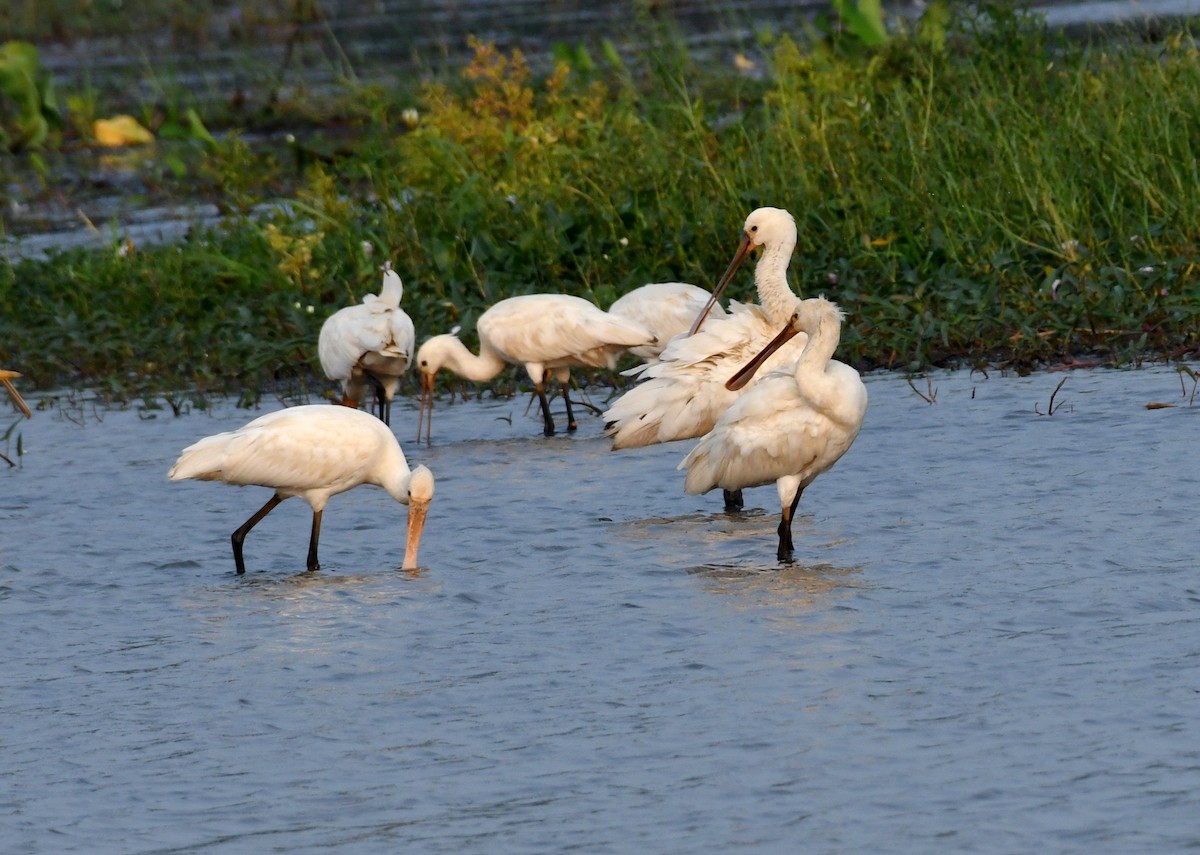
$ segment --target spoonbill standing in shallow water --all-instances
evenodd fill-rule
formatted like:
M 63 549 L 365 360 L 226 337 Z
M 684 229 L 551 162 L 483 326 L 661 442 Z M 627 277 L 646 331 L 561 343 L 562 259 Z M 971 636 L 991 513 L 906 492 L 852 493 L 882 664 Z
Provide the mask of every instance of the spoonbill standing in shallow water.
M 609 313 L 637 321 L 647 326 L 657 339 L 657 344 L 631 348 L 629 353 L 647 362 L 656 361 L 667 343 L 676 336 L 690 330 L 696 319 L 709 303 L 710 293 L 701 288 L 687 283 L 669 282 L 648 284 L 637 288 L 617 299 L 608 309 Z M 708 307 L 715 317 L 725 317 L 726 313 L 718 302 Z
M 655 344 L 656 337 L 644 324 L 607 313 L 588 301 L 571 295 L 536 294 L 513 297 L 499 301 L 480 316 L 475 327 L 480 341 L 480 354 L 472 354 L 453 333 L 434 336 L 420 346 L 416 360 L 422 376 L 421 415 L 428 411 L 430 422 L 426 424 L 426 440 L 429 440 L 435 376 L 443 367 L 466 379 L 481 382 L 493 379 L 509 364 L 523 365 L 536 387 L 544 422 L 544 434 L 549 437 L 556 432 L 545 390 L 545 375 L 552 374 L 560 383 L 566 404 L 569 431 L 577 429 L 568 390 L 570 367 L 615 368 L 618 356 L 630 348 Z M 418 441 L 422 424 L 418 419 Z
M 415 345 L 415 330 L 412 320 L 400 307 L 403 291 L 402 280 L 386 261 L 380 295 L 367 294 L 361 304 L 346 307 L 334 313 L 323 324 L 319 335 L 318 352 L 322 368 L 329 379 L 339 381 L 342 387 L 342 404 L 356 409 L 368 385 L 372 387 L 380 419 L 390 425 L 391 403 L 400 379 L 408 368 Z
M 614 450 L 700 437 L 710 431 L 722 413 L 737 399 L 739 393 L 726 388 L 725 381 L 765 346 L 793 314 L 799 299 L 787 283 L 787 268 L 798 237 L 794 220 L 788 211 L 764 206 L 747 216 L 735 256 L 713 290 L 708 306 L 696 316 L 692 334 L 671 339 L 656 362 L 630 369 L 626 374 L 640 378 L 640 382 L 617 399 L 604 414 L 607 434 L 612 437 Z M 720 305 L 717 301 L 746 258 L 759 246 L 764 252 L 756 266 L 755 280 L 760 306 L 732 302 L 727 316 L 705 317 Z M 805 342 L 803 333 L 773 356 L 770 368 L 794 362 Z M 742 508 L 741 494 L 734 491 L 725 493 L 725 507 L 731 511 Z
M 776 483 L 782 508 L 778 532 L 778 560 L 790 560 L 794 550 L 790 527 L 803 490 L 820 474 L 830 468 L 850 447 L 859 432 L 867 407 L 867 391 L 856 370 L 831 358 L 839 342 L 842 314 L 836 305 L 822 298 L 802 300 L 788 325 L 765 349 L 728 383 L 735 388 L 745 384 L 779 347 L 803 331 L 808 333 L 807 341 L 793 368 L 770 371 L 722 414 L 713 428 L 682 461 L 678 468 L 687 470 L 684 489 L 690 494 L 704 493 L 716 487 L 730 490 Z
M 284 409 L 258 418 L 236 430 L 206 437 L 185 449 L 168 474 L 169 480 L 216 480 L 239 486 L 254 485 L 274 488 L 273 497 L 231 535 L 237 574 L 244 574 L 243 543 L 247 533 L 284 499 L 297 495 L 312 507 L 313 517 L 307 561 L 308 571 L 319 570 L 318 543 L 323 510 L 330 497 L 363 484 L 373 484 L 386 490 L 393 498 L 409 507 L 404 569 L 417 569 L 418 547 L 435 484 L 431 472 L 423 465 L 410 470 L 403 452 L 389 427 L 363 411 L 325 405 L 309 405 Z
M 21 377 L 21 373 L 5 369 L 0 369 L 0 381 L 6 389 L 15 406 L 19 409 L 26 418 L 32 418 L 31 410 L 11 381 Z

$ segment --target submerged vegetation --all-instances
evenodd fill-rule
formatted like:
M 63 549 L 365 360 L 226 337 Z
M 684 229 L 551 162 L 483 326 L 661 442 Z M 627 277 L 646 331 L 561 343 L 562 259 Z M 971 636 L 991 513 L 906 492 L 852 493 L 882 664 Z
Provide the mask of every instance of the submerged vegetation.
M 405 281 L 404 305 L 422 338 L 462 324 L 467 340 L 482 309 L 505 296 L 538 291 L 578 293 L 603 305 L 647 281 L 682 280 L 710 287 L 732 253 L 746 213 L 764 204 L 793 212 L 801 234 L 792 267 L 793 285 L 803 294 L 825 293 L 848 313 L 840 357 L 865 369 L 997 364 L 1018 369 L 1084 357 L 1109 364 L 1188 354 L 1200 345 L 1200 52 L 1185 26 L 1153 42 L 1074 42 L 1048 30 L 1039 19 L 1004 5 L 952 13 L 933 5 L 922 20 L 884 34 L 871 24 L 871 4 L 840 3 L 847 27 L 834 34 L 761 35 L 755 58 L 717 64 L 696 59 L 667 29 L 645 25 L 650 48 L 635 56 L 605 42 L 595 51 L 562 47 L 551 67 L 536 71 L 522 54 L 473 41 L 473 59 L 456 78 L 431 78 L 419 91 L 394 93 L 377 83 L 347 83 L 340 114 L 354 132 L 279 155 L 179 102 L 200 127 L 160 177 L 180 193 L 214 202 L 225 218 L 173 245 L 130 247 L 114 226 L 112 251 L 60 251 L 44 259 L 0 260 L 0 361 L 40 387 L 83 383 L 121 400 L 185 389 L 255 395 L 273 381 L 305 386 L 320 375 L 315 344 L 321 321 L 337 308 L 379 289 L 379 264 L 388 256 Z M 735 297 L 749 297 L 750 276 L 742 276 Z

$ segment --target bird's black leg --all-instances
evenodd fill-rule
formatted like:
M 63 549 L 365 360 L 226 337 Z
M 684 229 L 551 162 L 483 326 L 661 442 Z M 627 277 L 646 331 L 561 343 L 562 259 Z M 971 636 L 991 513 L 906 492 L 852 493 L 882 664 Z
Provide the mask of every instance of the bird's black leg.
M 231 539 L 237 574 L 245 574 L 245 568 L 243 556 L 243 543 L 248 532 L 272 511 L 283 499 L 276 494 L 231 535 Z
M 310 571 L 316 571 L 320 569 L 318 558 L 318 544 L 322 515 L 322 511 L 314 511 L 311 532 L 310 541 L 307 559 L 307 569 Z
M 575 431 L 578 427 L 573 413 L 572 404 L 569 394 L 569 381 L 565 381 L 561 383 L 566 409 L 568 424 L 568 431 Z
M 372 374 L 367 373 L 367 377 L 373 391 L 374 405 L 373 412 L 377 413 L 379 418 L 386 424 L 390 426 L 390 402 L 387 402 L 383 386 L 380 380 Z
M 744 506 L 744 501 L 742 489 L 732 490 L 723 490 L 724 506 L 725 512 L 732 512 L 741 511 Z
M 548 401 L 543 386 L 539 383 L 536 388 L 544 420 L 544 436 L 553 436 L 555 432 L 555 426 L 551 415 Z
M 778 529 L 779 544 L 776 558 L 780 561 L 790 561 L 794 553 L 794 548 L 791 530 L 792 521 L 802 493 L 804 489 L 798 488 L 790 506 L 783 511 Z

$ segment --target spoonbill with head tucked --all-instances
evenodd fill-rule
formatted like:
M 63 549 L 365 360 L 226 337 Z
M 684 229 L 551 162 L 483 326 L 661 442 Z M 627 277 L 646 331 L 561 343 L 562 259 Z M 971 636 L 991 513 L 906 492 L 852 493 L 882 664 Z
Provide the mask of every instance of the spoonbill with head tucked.
M 21 377 L 21 373 L 5 369 L 0 369 L 0 381 L 6 389 L 15 406 L 19 409 L 26 418 L 32 418 L 31 410 L 11 381 Z
M 842 314 L 836 305 L 820 297 L 801 301 L 787 326 L 744 368 L 728 381 L 733 389 L 742 388 L 781 346 L 804 331 L 808 339 L 793 367 L 768 372 L 721 415 L 714 426 L 678 466 L 686 470 L 685 489 L 688 494 L 701 494 L 717 487 L 732 491 L 776 482 L 782 510 L 778 531 L 777 559 L 789 560 L 794 552 L 791 524 L 803 490 L 845 454 L 858 434 L 867 408 L 867 391 L 857 371 L 832 358 L 840 339 Z
M 556 431 L 545 390 L 545 375 L 550 374 L 559 381 L 566 404 L 569 431 L 577 429 L 568 390 L 570 367 L 615 368 L 618 356 L 630 348 L 653 345 L 657 338 L 644 324 L 607 313 L 585 299 L 569 295 L 537 294 L 512 297 L 499 301 L 480 316 L 475 327 L 480 341 L 480 354 L 472 354 L 453 333 L 434 336 L 422 344 L 415 359 L 422 376 L 421 414 L 428 412 L 430 421 L 426 423 L 426 438 L 429 442 L 434 384 L 437 372 L 443 367 L 468 380 L 483 382 L 494 378 L 508 365 L 523 365 L 535 385 L 544 421 L 544 434 L 551 437 Z M 418 440 L 422 424 L 418 419 Z
M 696 319 L 707 306 L 715 317 L 725 317 L 726 313 L 719 303 L 710 304 L 710 293 L 699 287 L 688 283 L 669 282 L 648 284 L 637 288 L 617 299 L 608 309 L 609 313 L 637 321 L 648 327 L 657 337 L 657 344 L 631 348 L 629 353 L 647 362 L 656 361 L 667 343 L 676 336 L 689 331 Z
M 216 480 L 240 486 L 255 485 L 274 488 L 274 496 L 231 535 L 237 574 L 244 574 L 243 543 L 247 533 L 285 499 L 297 495 L 312 507 L 313 517 L 307 561 L 308 571 L 319 570 L 318 543 L 323 510 L 330 497 L 365 483 L 381 487 L 400 503 L 408 505 L 408 530 L 403 569 L 416 569 L 419 542 L 434 489 L 433 476 L 424 465 L 411 469 L 392 431 L 378 419 L 362 411 L 324 405 L 309 405 L 285 409 L 259 417 L 236 430 L 207 437 L 186 448 L 169 472 L 169 480 Z
M 343 389 L 342 404 L 357 408 L 368 384 L 372 387 L 380 419 L 390 425 L 391 403 L 400 380 L 409 365 L 415 345 L 415 330 L 412 320 L 400 307 L 403 291 L 402 281 L 389 262 L 385 262 L 380 295 L 367 294 L 361 304 L 346 307 L 334 313 L 323 324 L 319 335 L 318 352 L 322 368 L 329 379 L 339 381 Z
M 746 218 L 736 254 L 712 292 L 708 306 L 697 314 L 691 336 L 678 336 L 668 343 L 657 362 L 630 369 L 625 374 L 639 378 L 640 382 L 620 396 L 604 414 L 607 435 L 612 436 L 614 450 L 693 438 L 706 434 L 725 410 L 737 399 L 739 393 L 726 388 L 725 381 L 768 343 L 791 316 L 799 300 L 787 283 L 787 269 L 797 238 L 795 220 L 783 209 L 767 207 L 755 210 Z M 760 306 L 731 302 L 727 316 L 708 316 L 746 258 L 759 246 L 764 251 L 755 268 L 755 280 Z M 801 334 L 774 355 L 770 368 L 795 361 L 806 338 Z M 731 511 L 742 508 L 741 493 L 734 491 L 725 493 L 725 507 Z

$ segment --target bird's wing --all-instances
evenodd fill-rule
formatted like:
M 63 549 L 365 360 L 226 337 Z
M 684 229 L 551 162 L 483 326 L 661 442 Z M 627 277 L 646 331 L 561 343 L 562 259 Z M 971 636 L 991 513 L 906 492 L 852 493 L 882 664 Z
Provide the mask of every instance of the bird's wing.
M 579 363 L 600 367 L 606 365 L 608 360 L 595 361 L 594 350 L 615 346 L 626 347 L 652 343 L 656 338 L 643 324 L 608 314 L 585 300 L 565 295 L 538 295 L 529 299 L 513 298 L 497 304 L 480 318 L 478 329 L 481 339 L 485 339 L 510 362 L 531 363 L 551 363 L 574 359 Z
M 755 356 L 776 333 L 765 314 L 756 306 L 733 303 L 728 318 L 707 321 L 695 335 L 674 337 L 662 353 L 659 362 L 637 367 L 625 373 L 641 378 L 641 382 L 618 398 L 604 415 L 607 434 L 613 437 L 615 450 L 697 437 L 707 433 L 740 393 L 727 390 L 724 383 Z M 807 339 L 802 333 L 777 350 L 750 383 L 755 382 L 775 367 L 794 362 Z
M 671 282 L 649 284 L 636 289 L 616 300 L 609 309 L 609 313 L 639 321 L 652 330 L 663 345 L 678 334 L 688 331 L 699 313 L 709 300 L 709 293 L 695 285 Z M 719 303 L 714 305 L 710 313 L 710 317 L 725 317 L 726 313 Z
M 803 473 L 820 452 L 827 438 L 826 419 L 796 409 L 795 380 L 786 374 L 778 373 L 764 378 L 752 389 L 738 399 L 717 421 L 712 430 L 703 437 L 678 466 L 686 470 L 685 491 L 691 494 L 703 493 L 718 487 L 731 490 L 771 484 L 781 477 Z
M 383 352 L 398 356 L 403 355 L 410 363 L 415 350 L 415 326 L 410 317 L 402 309 L 392 309 L 387 313 L 389 335 L 390 339 Z
M 356 471 L 356 464 L 368 457 L 374 443 L 364 444 L 354 431 L 332 429 L 328 419 L 313 420 L 304 411 L 303 407 L 269 414 L 237 430 L 204 438 L 184 450 L 169 474 L 170 479 L 221 480 L 234 485 L 255 485 L 272 487 L 285 494 L 327 488 L 330 493 L 337 493 L 348 472 Z M 328 407 L 333 417 L 339 416 L 338 408 Z
M 679 469 L 688 469 L 684 489 L 689 493 L 702 493 L 719 486 L 729 490 L 766 485 L 786 476 L 797 476 L 804 485 L 830 467 L 848 450 L 857 435 L 866 405 L 865 390 L 855 404 L 858 416 L 847 421 L 836 420 L 827 413 L 812 407 L 790 371 L 778 370 L 770 373 L 737 399 L 680 464 Z
M 318 355 L 327 377 L 334 380 L 344 380 L 350 376 L 354 367 L 365 353 L 384 349 L 392 339 L 390 313 L 385 311 L 376 312 L 364 306 L 352 306 L 340 310 L 328 318 L 322 326 L 318 342 Z M 413 349 L 410 343 L 409 352 Z

